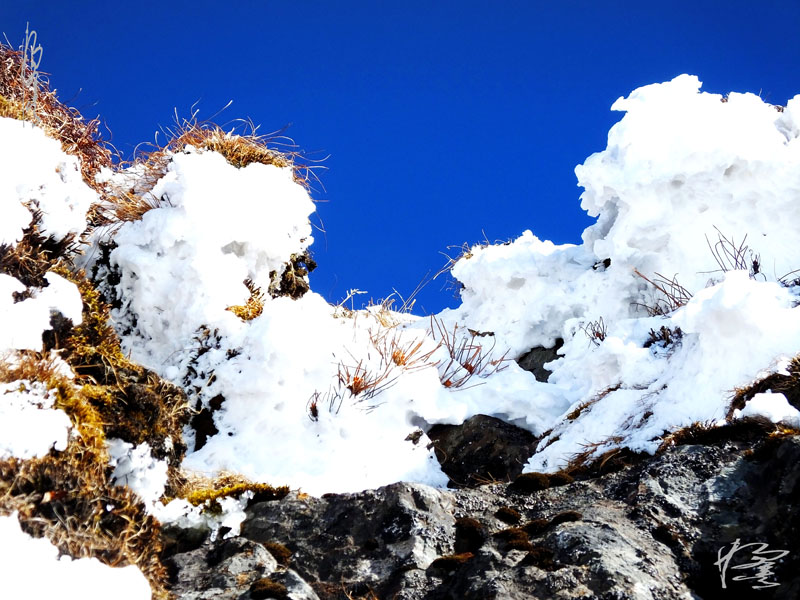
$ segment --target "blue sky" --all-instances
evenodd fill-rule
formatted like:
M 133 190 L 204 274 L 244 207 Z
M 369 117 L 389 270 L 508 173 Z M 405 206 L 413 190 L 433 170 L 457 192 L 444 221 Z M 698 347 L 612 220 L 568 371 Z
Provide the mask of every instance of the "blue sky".
M 751 91 L 778 105 L 800 91 L 800 2 L 759 1 L 625 2 L 570 1 L 322 2 L 140 2 L 24 1 L 0 3 L 0 29 L 14 45 L 20 45 L 28 21 L 44 49 L 42 65 L 61 98 L 91 118 L 99 114 L 110 130 L 113 144 L 128 155 L 139 142 L 152 141 L 157 128 L 171 125 L 175 111 L 187 118 L 196 102 L 200 118 L 209 118 L 233 99 L 233 104 L 214 119 L 220 123 L 249 117 L 266 133 L 290 126 L 286 132 L 311 159 L 327 158 L 314 196 L 325 233 L 317 232 L 313 248 L 319 267 L 311 279 L 313 289 L 336 303 L 353 287 L 370 292 L 359 300 L 388 296 L 394 288 L 405 297 L 445 263 L 449 246 L 514 238 L 527 228 L 545 240 L 580 243 L 580 233 L 591 221 L 580 209 L 574 166 L 605 146 L 607 131 L 622 115 L 608 111 L 613 101 L 642 85 L 669 80 L 681 73 L 697 74 L 709 92 Z M 443 276 L 421 290 L 415 312 L 428 313 L 459 303 Z

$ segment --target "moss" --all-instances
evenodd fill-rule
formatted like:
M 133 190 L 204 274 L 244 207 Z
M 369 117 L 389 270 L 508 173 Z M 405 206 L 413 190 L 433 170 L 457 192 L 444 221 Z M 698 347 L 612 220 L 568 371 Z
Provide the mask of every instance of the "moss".
M 253 492 L 252 502 L 279 500 L 285 497 L 290 491 L 287 486 L 275 487 L 266 484 L 249 482 L 240 477 L 238 481 L 228 483 L 225 478 L 220 482 L 212 482 L 206 487 L 195 487 L 194 489 L 186 490 L 181 494 L 189 503 L 195 506 L 206 505 L 211 511 L 221 511 L 218 501 L 220 498 L 229 497 L 239 498 L 246 492 Z
M 53 348 L 61 351 L 63 356 L 70 364 L 78 375 L 90 378 L 96 383 L 116 385 L 120 379 L 142 379 L 146 372 L 143 368 L 127 359 L 122 352 L 119 339 L 110 322 L 110 310 L 100 294 L 86 276 L 84 270 L 73 271 L 64 263 L 54 266 L 53 271 L 69 280 L 77 286 L 83 302 L 82 323 L 69 331 L 65 339 L 60 340 Z
M 98 414 L 107 438 L 118 438 L 135 445 L 148 443 L 156 460 L 168 459 L 169 467 L 169 488 L 176 486 L 179 478 L 178 469 L 186 450 L 182 436 L 183 427 L 187 424 L 191 413 L 184 392 L 179 388 L 161 379 L 155 374 L 132 362 L 122 354 L 119 338 L 109 322 L 109 307 L 83 271 L 72 271 L 63 263 L 59 263 L 53 271 L 73 282 L 78 288 L 83 301 L 82 324 L 63 328 L 45 348 L 58 350 L 75 372 L 77 381 L 86 382 L 81 389 L 81 394 Z
M 260 600 L 269 599 L 282 600 L 288 598 L 288 592 L 285 585 L 267 578 L 262 578 L 255 581 L 250 587 L 250 597 L 254 600 Z
M 725 425 L 717 426 L 712 423 L 706 423 L 696 422 L 689 426 L 677 430 L 665 436 L 657 451 L 657 455 L 666 451 L 671 447 L 683 445 L 716 445 L 728 441 L 737 441 L 752 444 L 784 429 L 791 434 L 795 430 L 773 423 L 769 419 L 758 417 L 737 420 Z
M 518 476 L 509 486 L 509 491 L 522 494 L 529 494 L 550 488 L 550 477 L 544 473 L 534 472 L 532 473 L 524 473 Z
M 265 542 L 264 546 L 280 565 L 288 567 L 291 561 L 292 551 L 282 544 L 277 542 Z
M 575 511 L 563 511 L 555 515 L 549 519 L 540 518 L 531 520 L 520 528 L 531 536 L 538 536 L 562 523 L 579 521 L 583 519 L 583 515 L 579 512 Z
M 473 518 L 467 517 L 462 517 L 455 520 L 455 541 L 454 548 L 457 554 L 477 551 L 485 543 L 487 536 L 485 528 L 480 522 Z
M 226 310 L 234 313 L 239 318 L 244 321 L 249 321 L 254 319 L 262 314 L 264 305 L 265 297 L 260 287 L 259 289 L 252 280 L 247 279 L 243 282 L 250 292 L 250 296 L 245 305 L 236 305 L 227 307 Z
M 493 537 L 503 543 L 506 549 L 523 550 L 530 550 L 531 546 L 527 532 L 520 528 L 516 527 L 512 527 L 496 532 Z
M 554 560 L 554 552 L 549 548 L 542 546 L 532 546 L 528 553 L 519 564 L 522 566 L 534 566 L 547 571 L 553 571 L 558 568 Z
M 85 121 L 78 111 L 61 103 L 50 89 L 47 79 L 40 75 L 36 77 L 37 97 L 35 105 L 26 106 L 26 102 L 31 96 L 30 84 L 21 78 L 21 70 L 23 59 L 23 53 L 0 43 L 0 116 L 35 122 L 48 136 L 59 141 L 64 152 L 75 156 L 80 160 L 82 179 L 91 187 L 98 189 L 95 178 L 101 167 L 111 167 L 111 150 L 101 139 L 99 133 L 100 120 L 96 119 Z M 30 68 L 26 68 L 27 75 L 31 74 Z
M 2 95 L 0 95 L 0 117 L 6 118 L 10 118 L 18 120 L 25 120 L 25 115 L 23 105 L 22 103 L 16 100 L 6 98 Z
M 551 487 L 557 487 L 570 484 L 574 482 L 574 478 L 570 475 L 564 471 L 560 471 L 548 475 L 549 482 Z
M 537 518 L 539 519 L 534 519 L 524 524 L 521 528 L 530 536 L 536 536 L 541 534 L 548 530 L 550 526 L 550 521 L 542 518 Z
M 107 477 L 108 464 L 101 428 L 94 430 L 89 426 L 92 416 L 77 417 L 78 411 L 73 410 L 69 415 L 82 435 L 71 437 L 66 449 L 43 457 L 22 461 L 15 459 L 0 461 L 0 513 L 18 511 L 22 528 L 35 537 L 47 537 L 64 554 L 76 557 L 95 557 L 107 564 L 123 566 L 134 563 L 150 581 L 154 598 L 166 598 L 166 572 L 159 558 L 161 547 L 158 522 L 147 514 L 141 501 L 129 488 L 112 486 Z M 77 393 L 68 399 L 69 403 L 80 403 Z
M 583 519 L 582 513 L 575 511 L 565 511 L 558 513 L 551 518 L 551 526 L 555 527 L 556 525 L 567 522 L 572 522 L 579 521 Z
M 521 514 L 516 510 L 510 507 L 502 506 L 494 513 L 494 516 L 501 521 L 508 524 L 514 525 L 520 522 L 521 518 Z
M 457 554 L 440 556 L 433 561 L 430 565 L 429 569 L 451 572 L 456 570 L 475 557 L 471 551 Z
M 564 470 L 576 479 L 583 480 L 601 476 L 610 473 L 619 471 L 627 467 L 638 463 L 650 457 L 646 452 L 634 452 L 627 448 L 614 448 L 603 453 L 598 456 L 594 454 L 597 448 L 607 443 L 616 444 L 622 442 L 621 438 L 613 437 L 601 443 L 589 445 L 585 451 L 575 456 Z

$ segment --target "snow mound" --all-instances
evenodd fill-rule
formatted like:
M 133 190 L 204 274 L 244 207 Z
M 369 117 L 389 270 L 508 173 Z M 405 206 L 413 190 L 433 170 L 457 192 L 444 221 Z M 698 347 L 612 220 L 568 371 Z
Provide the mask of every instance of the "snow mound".
M 312 241 L 308 218 L 314 205 L 287 167 L 255 164 L 237 169 L 216 152 L 189 148 L 171 155 L 167 174 L 152 188 L 160 206 L 118 229 L 107 270 L 119 280 L 106 282 L 120 306 L 112 315 L 130 357 L 184 388 L 200 414 L 186 434 L 192 448 L 183 465 L 198 472 L 236 471 L 252 480 L 299 486 L 309 493 L 356 491 L 405 479 L 439 486 L 447 483 L 423 433 L 433 423 L 458 423 L 475 414 L 498 416 L 544 436 L 526 469 L 554 471 L 588 448 L 597 452 L 622 445 L 653 453 L 665 433 L 697 421 L 723 421 L 734 388 L 748 384 L 778 359 L 800 352 L 800 315 L 796 291 L 786 275 L 800 266 L 795 230 L 800 218 L 800 96 L 779 111 L 752 94 L 715 95 L 700 92 L 698 78 L 686 76 L 636 90 L 611 108 L 627 113 L 609 132 L 608 146 L 576 169 L 583 208 L 598 220 L 584 231 L 581 245 L 554 245 L 527 232 L 510 244 L 474 247 L 453 265 L 452 274 L 464 284 L 461 307 L 424 319 L 332 307 L 312 291 L 297 299 L 273 294 L 276 282 Z M 547 365 L 552 373 L 547 382 L 537 381 L 513 361 L 535 346 L 550 347 L 563 340 L 559 359 Z M 241 313 L 256 286 L 264 291 L 260 312 Z
M 665 432 L 699 421 L 719 422 L 725 417 L 735 387 L 745 386 L 782 355 L 795 356 L 800 350 L 800 310 L 791 272 L 800 266 L 796 232 L 800 217 L 800 95 L 780 111 L 752 94 L 701 94 L 698 78 L 684 75 L 666 83 L 646 86 L 615 102 L 612 108 L 627 113 L 609 132 L 607 148 L 576 168 L 584 210 L 599 220 L 584 231 L 581 246 L 554 246 L 526 232 L 510 245 L 473 248 L 451 271 L 464 285 L 462 306 L 446 315 L 476 329 L 491 330 L 518 355 L 535 346 L 552 347 L 558 338 L 565 340 L 547 383 L 561 391 L 571 405 L 553 424 L 525 469 L 532 471 L 557 470 L 588 449 L 599 452 L 622 445 L 653 453 Z
M 78 597 L 88 600 L 105 600 L 112 594 L 116 600 L 150 600 L 151 590 L 145 576 L 133 565 L 120 568 L 113 568 L 103 564 L 97 558 L 85 558 L 74 560 L 67 556 L 59 556 L 58 548 L 45 539 L 34 539 L 21 531 L 16 512 L 8 516 L 0 516 L 0 566 L 5 594 L 10 598 L 67 598 Z

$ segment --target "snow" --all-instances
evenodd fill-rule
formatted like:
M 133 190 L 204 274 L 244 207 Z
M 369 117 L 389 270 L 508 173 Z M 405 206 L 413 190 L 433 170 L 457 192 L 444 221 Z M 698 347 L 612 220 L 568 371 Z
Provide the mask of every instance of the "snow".
M 97 194 L 82 181 L 78 159 L 63 152 L 58 141 L 47 137 L 41 129 L 29 123 L 7 118 L 0 118 L 0 209 L 0 243 L 14 247 L 23 235 L 23 230 L 31 225 L 34 210 L 39 209 L 42 215 L 38 231 L 59 241 L 69 234 L 81 234 L 86 228 L 86 214 L 91 204 L 97 202 Z M 6 274 L 0 274 L 0 357 L 12 350 L 42 350 L 42 332 L 50 329 L 50 320 L 52 311 L 59 311 L 76 325 L 81 323 L 82 301 L 77 287 L 55 273 L 46 273 L 47 287 L 30 290 L 31 297 L 16 303 L 12 294 L 25 291 L 26 287 L 16 278 Z
M 29 123 L 9 118 L 0 118 L 0 207 L 4 216 L 0 223 L 0 244 L 14 244 L 22 238 L 23 230 L 30 225 L 32 210 L 38 207 L 43 214 L 40 232 L 59 240 L 70 234 L 81 234 L 86 228 L 86 213 L 92 203 L 97 203 L 97 194 L 82 180 L 78 159 L 63 152 L 58 141 L 46 136 L 43 130 Z
M 747 384 L 778 356 L 800 352 L 800 320 L 796 290 L 779 285 L 779 278 L 800 265 L 793 224 L 800 221 L 800 96 L 780 112 L 752 94 L 701 94 L 699 79 L 686 75 L 665 83 L 646 86 L 615 102 L 612 108 L 626 114 L 609 132 L 608 147 L 576 167 L 583 209 L 599 220 L 584 231 L 581 245 L 555 245 L 527 231 L 508 244 L 472 247 L 454 266 L 451 274 L 464 284 L 461 306 L 424 320 L 377 310 L 348 311 L 329 305 L 312 290 L 299 300 L 266 297 L 262 315 L 245 323 L 227 308 L 247 302 L 246 278 L 267 291 L 293 255 L 304 251 L 312 241 L 308 217 L 314 206 L 287 168 L 254 164 L 238 170 L 216 153 L 189 148 L 172 156 L 168 171 L 151 192 L 161 205 L 117 230 L 111 261 L 122 277 L 114 292 L 123 304 L 113 315 L 130 357 L 189 390 L 192 400 L 207 408 L 223 399 L 213 421 L 220 432 L 189 453 L 183 466 L 206 474 L 229 469 L 256 480 L 299 487 L 309 493 L 358 491 L 403 479 L 443 486 L 447 482 L 423 435 L 416 444 L 408 436 L 435 423 L 458 423 L 475 414 L 493 414 L 545 436 L 525 469 L 554 471 L 590 444 L 601 450 L 621 445 L 652 453 L 666 432 L 696 421 L 721 421 L 734 388 Z M 559 338 L 565 340 L 547 383 L 537 381 L 511 361 L 535 346 L 552 347 Z M 687 290 L 686 298 L 656 315 L 646 309 L 666 304 L 651 280 L 663 286 L 672 278 Z M 417 351 L 409 364 L 396 364 L 391 355 L 400 348 Z M 663 328 L 671 332 L 672 340 L 648 339 Z M 354 380 L 372 384 L 363 391 L 353 387 Z
M 208 510 L 211 504 L 210 500 L 199 506 L 194 506 L 184 499 L 175 499 L 166 504 L 154 503 L 148 507 L 148 512 L 154 516 L 163 524 L 169 523 L 183 528 L 202 528 L 210 530 L 210 541 L 216 540 L 221 529 L 227 529 L 222 539 L 227 539 L 239 535 L 241 525 L 247 517 L 245 509 L 254 495 L 252 491 L 246 491 L 239 497 L 221 497 L 214 501 L 216 505 L 213 510 Z
M 773 422 L 778 423 L 782 422 L 795 428 L 800 428 L 800 411 L 796 408 L 790 405 L 784 394 L 768 392 L 764 393 L 755 394 L 752 399 L 748 401 L 743 409 L 735 411 L 735 418 L 753 417 L 760 416 L 765 417 Z
M 111 589 L 115 600 L 149 600 L 151 596 L 150 586 L 142 573 L 134 565 L 114 569 L 93 558 L 85 558 L 74 560 L 67 556 L 59 556 L 59 550 L 46 539 L 34 539 L 22 531 L 15 512 L 8 516 L 0 516 L 0 572 L 5 598 L 79 598 L 87 600 L 107 600 Z
M 57 274 L 49 272 L 44 276 L 48 284 L 47 287 L 32 291 L 33 296 L 18 302 L 14 301 L 13 292 L 23 292 L 27 287 L 14 277 L 0 273 L 0 355 L 11 350 L 29 349 L 38 351 L 42 349 L 42 333 L 51 329 L 50 321 L 53 312 L 59 312 L 65 317 L 71 319 L 74 325 L 79 325 L 82 321 L 82 299 L 76 285 Z
M 0 383 L 0 461 L 13 456 L 23 459 L 33 458 L 45 455 L 53 448 L 59 451 L 66 449 L 71 424 L 68 416 L 61 409 L 52 409 L 55 393 L 51 390 L 47 390 L 43 383 L 24 380 L 7 383 Z
M 163 495 L 167 480 L 167 474 L 168 466 L 166 460 L 156 460 L 152 455 L 150 445 L 146 442 L 136 446 L 123 440 L 113 438 L 107 440 L 107 447 L 109 455 L 109 466 L 113 467 L 112 479 L 115 485 L 126 486 L 140 496 L 147 506 L 151 506 Z
M 230 470 L 253 480 L 295 487 L 312 494 L 359 491 L 405 479 L 440 487 L 448 483 L 422 431 L 436 423 L 459 423 L 475 414 L 495 415 L 543 437 L 525 470 L 554 471 L 587 448 L 655 451 L 665 433 L 697 421 L 722 423 L 734 393 L 800 352 L 800 288 L 782 284 L 782 277 L 800 266 L 796 232 L 800 214 L 800 95 L 779 111 L 753 94 L 718 95 L 701 92 L 698 78 L 684 74 L 671 81 L 639 88 L 611 106 L 625 115 L 609 132 L 607 147 L 576 168 L 583 209 L 598 220 L 584 231 L 579 244 L 556 245 L 527 231 L 506 244 L 474 246 L 452 266 L 452 273 L 463 285 L 461 306 L 424 319 L 375 307 L 356 311 L 330 305 L 312 290 L 299 299 L 269 296 L 293 255 L 304 253 L 313 240 L 308 219 L 315 206 L 288 168 L 257 164 L 237 169 L 215 152 L 189 147 L 169 156 L 168 170 L 150 192 L 158 207 L 108 233 L 117 245 L 110 258 L 120 282 L 104 290 L 122 303 L 112 314 L 125 354 L 186 390 L 194 407 L 211 409 L 217 433 L 200 445 L 188 427 L 184 434 L 191 447 L 182 466 L 207 475 Z M 49 228 L 63 209 L 70 214 L 59 234 L 80 229 L 86 214 L 71 173 L 41 188 L 31 185 L 69 159 L 54 151 L 46 168 L 30 160 L 0 178 L 13 195 L 0 234 L 13 242 L 30 219 L 20 202 L 35 190 Z M 0 347 L 37 348 L 52 309 L 80 319 L 79 302 L 69 283 L 48 274 L 49 285 L 18 304 L 11 294 L 22 289 L 15 278 L 0 276 Z M 153 459 L 148 447 L 109 441 L 116 481 L 138 491 L 159 518 L 191 524 L 209 517 L 180 500 L 160 506 L 166 465 Z M 514 359 L 537 346 L 550 347 L 564 340 L 546 383 L 519 368 Z M 797 417 L 776 396 L 767 400 L 758 395 L 744 410 L 792 421 Z M 248 322 L 229 310 L 249 300 L 248 278 L 265 293 L 263 312 Z M 0 122 L 18 144 L 32 148 L 43 142 L 34 128 Z M 102 176 L 136 185 L 142 173 L 134 169 Z M 243 506 L 233 499 L 227 517 L 234 526 Z M 669 290 L 670 282 L 681 285 L 671 302 L 656 286 Z

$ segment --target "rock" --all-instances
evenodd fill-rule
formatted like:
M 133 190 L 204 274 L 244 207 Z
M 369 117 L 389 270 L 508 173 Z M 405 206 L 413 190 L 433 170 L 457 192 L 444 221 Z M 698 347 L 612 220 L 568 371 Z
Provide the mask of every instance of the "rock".
M 274 596 L 256 593 L 260 589 L 264 589 L 263 583 L 273 582 L 276 589 L 284 588 L 287 594 L 282 597 L 294 600 L 319 600 L 309 586 L 293 571 L 281 567 L 264 546 L 241 537 L 212 541 L 208 539 L 198 548 L 176 554 L 165 561 L 171 573 L 171 592 L 182 600 L 243 600 L 256 597 L 269 598 Z
M 295 493 L 281 501 L 257 503 L 247 509 L 248 518 L 242 525 L 241 536 L 256 542 L 279 542 L 292 550 L 292 566 L 316 591 L 321 598 L 335 598 L 344 589 L 353 594 L 365 594 L 372 590 L 382 599 L 388 590 L 400 586 L 412 571 L 424 571 L 437 556 L 452 552 L 454 540 L 454 519 L 450 511 L 450 499 L 446 493 L 424 485 L 400 483 L 356 494 L 327 495 L 320 499 Z
M 517 363 L 523 369 L 533 373 L 536 379 L 542 382 L 546 382 L 551 374 L 550 370 L 545 368 L 544 364 L 558 359 L 558 350 L 564 345 L 564 339 L 558 338 L 554 346 L 550 348 L 539 346 L 533 348 L 518 358 Z
M 641 456 L 610 472 L 588 466 L 571 483 L 567 477 L 559 485 L 522 493 L 503 483 L 471 489 L 438 490 L 422 485 L 400 483 L 356 494 L 331 494 L 319 499 L 294 492 L 283 500 L 257 503 L 248 507 L 240 538 L 208 542 L 171 558 L 175 572 L 173 592 L 180 598 L 253 598 L 249 589 L 262 577 L 285 587 L 287 598 L 342 600 L 349 598 L 392 598 L 398 600 L 561 600 L 584 599 L 609 600 L 792 599 L 800 597 L 800 511 L 795 510 L 800 491 L 800 436 L 757 428 L 740 437 L 732 426 L 704 440 L 671 447 L 656 456 Z M 263 546 L 271 542 L 283 544 L 293 552 L 289 569 L 278 566 Z M 724 575 L 719 558 L 731 557 Z M 740 545 L 751 544 L 731 553 L 737 540 Z
M 534 451 L 538 438 L 528 431 L 493 417 L 477 414 L 460 425 L 435 425 L 429 430 L 427 436 L 431 439 L 442 469 L 450 479 L 449 487 L 472 487 L 495 481 L 509 481 L 521 473 L 523 467 Z

